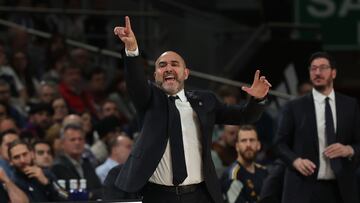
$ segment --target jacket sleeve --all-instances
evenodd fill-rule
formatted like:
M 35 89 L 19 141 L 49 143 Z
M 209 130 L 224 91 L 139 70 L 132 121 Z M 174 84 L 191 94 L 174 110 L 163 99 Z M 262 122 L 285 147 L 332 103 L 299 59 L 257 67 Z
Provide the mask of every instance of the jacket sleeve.
M 277 153 L 280 157 L 287 165 L 292 167 L 293 160 L 294 161 L 298 156 L 293 152 L 292 147 L 294 140 L 295 127 L 294 114 L 291 107 L 291 103 L 288 103 L 283 109 L 280 116 L 278 126 L 277 133 L 276 133 L 274 141 L 275 149 Z

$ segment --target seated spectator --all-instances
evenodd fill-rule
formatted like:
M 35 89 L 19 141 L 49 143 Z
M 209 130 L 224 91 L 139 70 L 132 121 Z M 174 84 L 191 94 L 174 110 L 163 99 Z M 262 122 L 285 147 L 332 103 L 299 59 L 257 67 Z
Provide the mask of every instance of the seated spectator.
M 37 140 L 39 141 L 35 141 L 32 145 L 34 161 L 34 164 L 42 168 L 50 169 L 50 168 L 53 164 L 53 151 L 51 147 L 50 143 L 47 142 L 42 140 Z
M 109 139 L 108 144 L 107 144 L 110 154 L 104 163 L 96 168 L 96 172 L 100 179 L 102 183 L 103 183 L 109 171 L 114 167 L 120 164 L 124 164 L 127 159 L 129 155 L 132 148 L 133 141 L 125 134 L 123 133 L 117 133 L 117 135 Z
M 82 73 L 80 68 L 73 63 L 65 66 L 63 68 L 61 76 L 61 82 L 59 85 L 59 89 L 60 93 L 65 100 L 69 107 L 70 111 L 77 113 L 81 113 L 85 111 L 89 111 L 93 115 L 97 116 L 95 108 L 93 99 L 89 93 L 85 88 Z
M 259 201 L 259 197 L 263 183 L 263 182 L 267 175 L 267 171 L 264 166 L 255 163 L 256 155 L 260 149 L 261 145 L 258 139 L 256 130 L 254 126 L 250 125 L 244 125 L 239 127 L 240 129 L 237 138 L 236 146 L 236 150 L 238 154 L 237 160 L 226 170 L 221 179 L 223 193 L 229 203 L 230 202 L 242 203 L 249 202 L 255 202 Z
M 61 124 L 64 118 L 69 114 L 69 110 L 65 101 L 62 97 L 58 97 L 53 100 L 51 104 L 53 110 L 53 114 L 52 119 L 53 123 L 57 124 Z
M 237 137 L 239 129 L 239 126 L 233 125 L 224 125 L 224 130 L 222 134 L 219 139 L 212 144 L 212 148 L 219 156 L 224 166 L 228 166 L 234 162 L 235 161 L 237 157 L 237 153 L 235 147 Z
M 59 91 L 58 93 L 57 85 L 53 82 L 48 82 L 42 81 L 39 86 L 37 94 L 39 99 L 39 102 L 49 104 L 51 104 L 53 100 L 59 96 Z
M 26 123 L 26 120 L 23 114 L 22 113 L 22 106 L 16 105 L 16 104 L 11 97 L 10 90 L 10 85 L 5 81 L 1 79 L 0 80 L 0 102 L 1 102 L 7 106 L 9 113 L 9 117 L 13 118 L 16 122 L 16 125 L 20 127 L 24 127 Z
M 96 127 L 96 130 L 99 135 L 99 139 L 91 146 L 91 150 L 92 152 L 95 156 L 99 163 L 103 163 L 106 159 L 107 158 L 109 153 L 106 145 L 109 140 L 116 136 L 116 132 L 121 130 L 120 123 L 118 118 L 114 116 L 108 116 L 110 117 L 106 117 L 99 121 Z
M 5 118 L 1 120 L 0 121 L 0 133 L 2 133 L 6 131 L 11 129 L 12 130 L 17 131 L 15 132 L 19 133 L 19 129 L 17 125 L 16 126 L 16 121 L 9 117 L 8 117 L 6 118 Z
M 2 168 L 0 166 L 0 202 L 3 203 L 27 203 L 30 201 L 29 200 L 24 192 L 16 186 L 13 182 L 6 174 Z
M 45 103 L 34 103 L 30 105 L 29 116 L 29 121 L 26 126 L 21 133 L 22 139 L 28 139 L 30 144 L 33 140 L 40 139 L 44 139 L 47 131 L 51 124 L 51 121 L 50 116 L 52 115 L 52 111 L 51 106 Z
M 81 125 L 74 123 L 69 123 L 62 127 L 61 134 L 63 153 L 56 158 L 53 165 L 52 170 L 58 179 L 63 179 L 67 181 L 67 188 L 69 188 L 69 179 L 87 179 L 87 187 L 89 192 L 89 196 L 91 200 L 95 200 L 101 197 L 101 189 L 102 185 L 98 177 L 95 172 L 95 170 L 88 159 L 81 157 L 85 149 L 85 138 L 84 131 Z
M 19 188 L 24 191 L 31 202 L 40 202 L 59 201 L 63 201 L 67 199 L 67 193 L 60 188 L 56 181 L 55 177 L 52 177 L 49 171 L 41 169 L 41 168 L 33 164 L 33 159 L 31 154 L 31 150 L 28 144 L 20 140 L 17 140 L 9 144 L 8 152 L 11 163 L 15 169 L 15 176 L 14 181 Z
M 10 129 L 8 129 L 0 134 L 0 168 L 2 168 L 5 172 L 7 176 L 11 179 L 13 179 L 14 175 L 14 170 L 10 163 L 9 157 L 8 154 L 8 147 L 10 143 L 20 138 L 17 131 Z

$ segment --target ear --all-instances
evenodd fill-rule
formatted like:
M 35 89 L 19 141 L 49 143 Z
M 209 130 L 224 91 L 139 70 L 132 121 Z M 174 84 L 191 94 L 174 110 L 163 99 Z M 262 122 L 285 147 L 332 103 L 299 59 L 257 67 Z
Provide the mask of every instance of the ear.
M 337 74 L 337 70 L 336 69 L 332 69 L 331 75 L 332 73 L 332 79 L 335 79 Z
M 190 70 L 187 68 L 185 68 L 185 80 L 188 79 L 189 73 L 190 75 Z
M 258 152 L 259 150 L 260 152 L 261 146 L 261 145 L 260 141 L 257 141 L 257 143 L 258 143 L 256 148 Z

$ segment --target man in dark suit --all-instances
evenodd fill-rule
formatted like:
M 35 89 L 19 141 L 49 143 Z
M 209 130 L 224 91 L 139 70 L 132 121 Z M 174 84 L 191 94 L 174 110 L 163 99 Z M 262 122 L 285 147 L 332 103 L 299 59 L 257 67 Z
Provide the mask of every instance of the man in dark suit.
M 333 82 L 337 73 L 334 63 L 330 56 L 324 52 L 317 52 L 310 57 L 309 64 L 309 69 L 310 79 L 314 87 L 311 93 L 289 102 L 284 108 L 279 121 L 279 126 L 275 141 L 277 149 L 281 158 L 287 165 L 284 180 L 283 202 L 302 203 L 342 202 L 349 203 L 358 203 L 357 188 L 355 174 L 360 151 L 360 117 L 359 108 L 356 100 L 347 96 L 341 94 L 334 91 L 333 86 Z
M 188 203 L 197 202 L 222 202 L 221 190 L 219 184 L 211 157 L 211 135 L 215 123 L 236 125 L 243 122 L 255 122 L 261 114 L 265 105 L 258 103 L 265 98 L 271 85 L 264 76 L 260 76 L 260 72 L 256 71 L 254 82 L 251 87 L 242 87 L 245 91 L 253 97 L 245 107 L 235 105 L 231 106 L 221 103 L 214 94 L 208 91 L 184 91 L 184 82 L 188 77 L 190 71 L 186 67 L 184 59 L 177 53 L 170 51 L 164 53 L 156 60 L 154 76 L 155 84 L 147 81 L 143 67 L 143 64 L 138 52 L 138 47 L 134 33 L 131 29 L 130 20 L 126 17 L 126 27 L 115 27 L 114 32 L 125 45 L 125 74 L 127 86 L 132 99 L 142 122 L 142 130 L 127 161 L 120 172 L 115 183 L 116 187 L 127 192 L 135 192 L 143 189 L 143 202 L 184 202 Z M 174 135 L 179 135 L 180 139 Z
M 61 138 L 63 150 L 63 154 L 60 155 L 55 159 L 54 164 L 51 169 L 57 178 L 66 180 L 67 184 L 67 188 L 69 188 L 70 179 L 86 179 L 87 183 L 87 188 L 89 192 L 89 199 L 95 200 L 101 198 L 102 192 L 102 186 L 100 180 L 96 174 L 95 170 L 92 165 L 90 161 L 82 156 L 85 149 L 85 134 L 83 128 L 80 124 L 74 123 L 69 123 L 62 127 L 61 134 Z

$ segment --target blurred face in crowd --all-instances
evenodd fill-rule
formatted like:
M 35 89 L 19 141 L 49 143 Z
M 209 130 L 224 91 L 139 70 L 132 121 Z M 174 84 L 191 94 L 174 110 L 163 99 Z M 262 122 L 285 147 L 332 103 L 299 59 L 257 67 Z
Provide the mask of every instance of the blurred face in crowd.
M 49 85 L 42 85 L 40 90 L 40 100 L 45 103 L 49 103 L 48 104 L 55 98 L 56 94 L 56 89 L 53 87 Z
M 133 142 L 129 137 L 125 135 L 122 135 L 117 137 L 117 144 L 112 150 L 119 164 L 120 164 L 124 163 L 127 159 L 130 153 L 132 148 Z
M 7 135 L 6 133 L 3 137 L 1 145 L 1 154 L 0 154 L 2 158 L 8 161 L 9 161 L 8 151 L 8 147 L 10 143 L 20 138 L 19 137 L 17 134 L 9 133 Z
M 230 146 L 235 147 L 235 145 L 239 129 L 239 126 L 233 125 L 225 125 L 224 128 L 223 136 L 222 137 L 226 145 Z
M 54 112 L 53 116 L 53 120 L 56 122 L 62 122 L 63 118 L 64 120 L 65 116 L 67 116 L 69 112 L 64 99 L 62 98 L 56 98 L 52 103 L 52 107 Z
M 336 77 L 336 69 L 332 69 L 331 65 L 330 67 L 330 62 L 325 58 L 315 58 L 311 63 L 309 70 L 310 74 L 310 79 L 315 89 L 321 92 L 323 92 L 333 88 L 333 81 Z
M 13 68 L 19 72 L 20 72 L 24 73 L 28 64 L 27 56 L 22 52 L 20 51 L 15 53 L 14 52 L 13 61 Z
M 11 149 L 9 156 L 11 156 L 11 163 L 13 166 L 21 171 L 25 171 L 24 170 L 27 166 L 31 166 L 32 164 L 33 158 L 32 160 L 32 155 L 29 149 L 26 145 L 22 144 L 18 144 Z
M 0 120 L 0 132 L 5 132 L 6 130 L 13 129 L 17 131 L 18 131 L 18 127 L 16 125 L 15 121 L 11 119 L 7 118 Z
M 94 74 L 91 78 L 90 83 L 91 90 L 94 92 L 101 92 L 105 91 L 106 87 L 106 77 L 105 73 L 96 73 L 98 74 Z
M 0 85 L 0 101 L 6 103 L 6 104 L 10 102 L 9 101 L 11 97 L 10 91 L 10 87 L 7 85 Z
M 92 118 L 90 113 L 88 112 L 84 112 L 83 114 L 82 112 L 81 118 L 83 126 L 83 128 L 85 132 L 86 133 L 91 132 L 91 131 L 93 127 L 92 122 Z
M 73 158 L 74 159 L 79 160 L 85 148 L 85 144 L 84 133 L 82 130 L 76 129 L 70 129 L 72 128 L 68 129 L 64 132 L 63 142 L 62 144 L 64 153 Z
M 107 117 L 113 115 L 117 117 L 121 116 L 119 115 L 119 111 L 117 106 L 116 103 L 109 101 L 108 101 L 104 103 L 102 109 L 102 117 Z
M 53 161 L 53 157 L 50 146 L 48 144 L 44 143 L 39 143 L 35 145 L 33 150 L 34 156 L 34 163 L 38 166 L 44 168 L 48 168 L 52 166 Z
M 189 69 L 186 68 L 186 65 L 182 57 L 176 53 L 171 51 L 163 53 L 156 61 L 155 66 L 155 74 L 154 72 L 155 81 L 167 94 L 172 95 L 176 94 L 184 88 L 184 82 L 188 77 L 189 73 Z
M 78 68 L 69 67 L 65 69 L 63 73 L 63 77 L 62 78 L 65 83 L 66 84 L 74 91 L 78 90 L 82 88 L 81 86 L 82 82 L 82 74 L 80 69 Z
M 238 134 L 238 139 L 236 143 L 236 149 L 241 159 L 248 163 L 250 163 L 254 161 L 256 157 L 257 152 L 259 151 L 261 146 L 259 141 L 257 135 L 256 131 L 252 130 L 240 130 Z
M 30 115 L 30 119 L 32 123 L 38 126 L 43 129 L 47 129 L 50 125 L 50 116 L 48 112 L 46 111 L 40 111 L 38 112 L 37 112 L 32 115 Z

